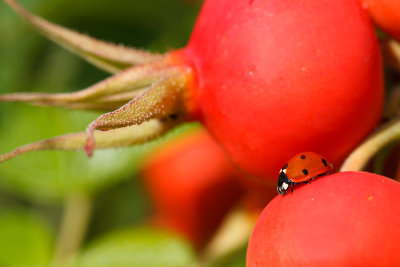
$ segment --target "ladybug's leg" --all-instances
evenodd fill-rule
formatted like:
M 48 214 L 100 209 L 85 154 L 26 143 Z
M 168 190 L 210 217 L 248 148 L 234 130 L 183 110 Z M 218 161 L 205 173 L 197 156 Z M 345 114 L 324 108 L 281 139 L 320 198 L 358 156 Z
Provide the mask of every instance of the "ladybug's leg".
M 320 177 L 330 174 L 330 172 L 325 172 L 327 173 L 323 173 L 316 176 L 312 178 L 313 180 L 319 177 Z
M 292 195 L 293 193 L 293 183 L 290 183 L 291 191 Z
M 303 181 L 302 183 L 306 184 L 310 184 L 310 182 L 308 181 Z

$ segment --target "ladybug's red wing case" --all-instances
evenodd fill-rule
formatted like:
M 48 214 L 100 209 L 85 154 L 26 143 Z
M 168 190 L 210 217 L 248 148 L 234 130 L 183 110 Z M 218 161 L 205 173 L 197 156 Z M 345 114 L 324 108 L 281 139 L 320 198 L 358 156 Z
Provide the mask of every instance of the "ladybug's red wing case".
M 286 195 L 289 188 L 293 194 L 293 185 L 298 183 L 305 182 L 317 176 L 324 175 L 332 171 L 333 165 L 320 155 L 316 153 L 312 152 L 305 152 L 296 155 L 289 160 L 282 168 L 280 171 L 278 181 L 277 190 L 280 195 Z
M 293 182 L 297 183 L 306 181 L 312 178 L 325 173 L 332 171 L 333 168 L 331 163 L 326 160 L 325 158 L 318 154 L 313 152 L 304 152 L 306 153 L 301 153 L 293 157 L 289 160 L 288 165 L 286 169 L 286 174 L 289 179 Z

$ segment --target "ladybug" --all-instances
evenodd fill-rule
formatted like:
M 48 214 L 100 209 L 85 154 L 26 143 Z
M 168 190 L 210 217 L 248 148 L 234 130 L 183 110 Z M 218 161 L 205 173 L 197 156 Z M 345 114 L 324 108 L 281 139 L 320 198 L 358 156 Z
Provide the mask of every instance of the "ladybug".
M 289 187 L 291 188 L 291 193 L 293 193 L 293 185 L 300 183 L 309 183 L 309 180 L 314 179 L 319 176 L 322 176 L 327 174 L 333 170 L 333 165 L 320 155 L 316 153 L 312 152 L 304 152 L 297 155 L 293 157 L 284 165 L 280 171 L 277 188 L 278 193 L 281 195 L 286 195 Z

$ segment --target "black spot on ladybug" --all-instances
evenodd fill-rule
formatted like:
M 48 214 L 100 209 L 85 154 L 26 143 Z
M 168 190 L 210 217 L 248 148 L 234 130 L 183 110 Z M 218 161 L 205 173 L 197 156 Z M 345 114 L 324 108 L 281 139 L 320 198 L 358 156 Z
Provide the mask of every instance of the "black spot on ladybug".
M 288 167 L 288 163 L 286 163 L 282 168 L 282 170 L 287 168 Z
M 322 158 L 322 162 L 326 168 L 328 165 L 326 160 Z
M 308 175 L 308 170 L 307 169 L 303 169 L 302 172 L 306 175 Z
M 300 159 L 305 159 L 307 157 L 304 155 L 299 156 L 302 158 Z

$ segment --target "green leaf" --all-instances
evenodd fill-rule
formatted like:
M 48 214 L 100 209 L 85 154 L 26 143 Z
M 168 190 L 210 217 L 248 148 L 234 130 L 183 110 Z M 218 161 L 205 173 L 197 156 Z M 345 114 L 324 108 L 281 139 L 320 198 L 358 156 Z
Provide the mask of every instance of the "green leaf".
M 161 266 L 166 267 L 186 267 L 194 262 L 194 254 L 188 244 L 170 234 L 152 229 L 148 228 L 138 228 L 134 229 L 124 229 L 110 234 L 96 241 L 85 250 L 78 258 L 78 267 L 115 267 L 113 266 L 124 267 L 140 266 L 147 267 L 157 267 Z
M 52 244 L 52 234 L 48 231 L 49 228 L 44 221 L 33 214 L 22 211 L 13 211 L 0 214 L 0 266 L 5 267 L 29 267 L 47 266 L 51 256 Z

